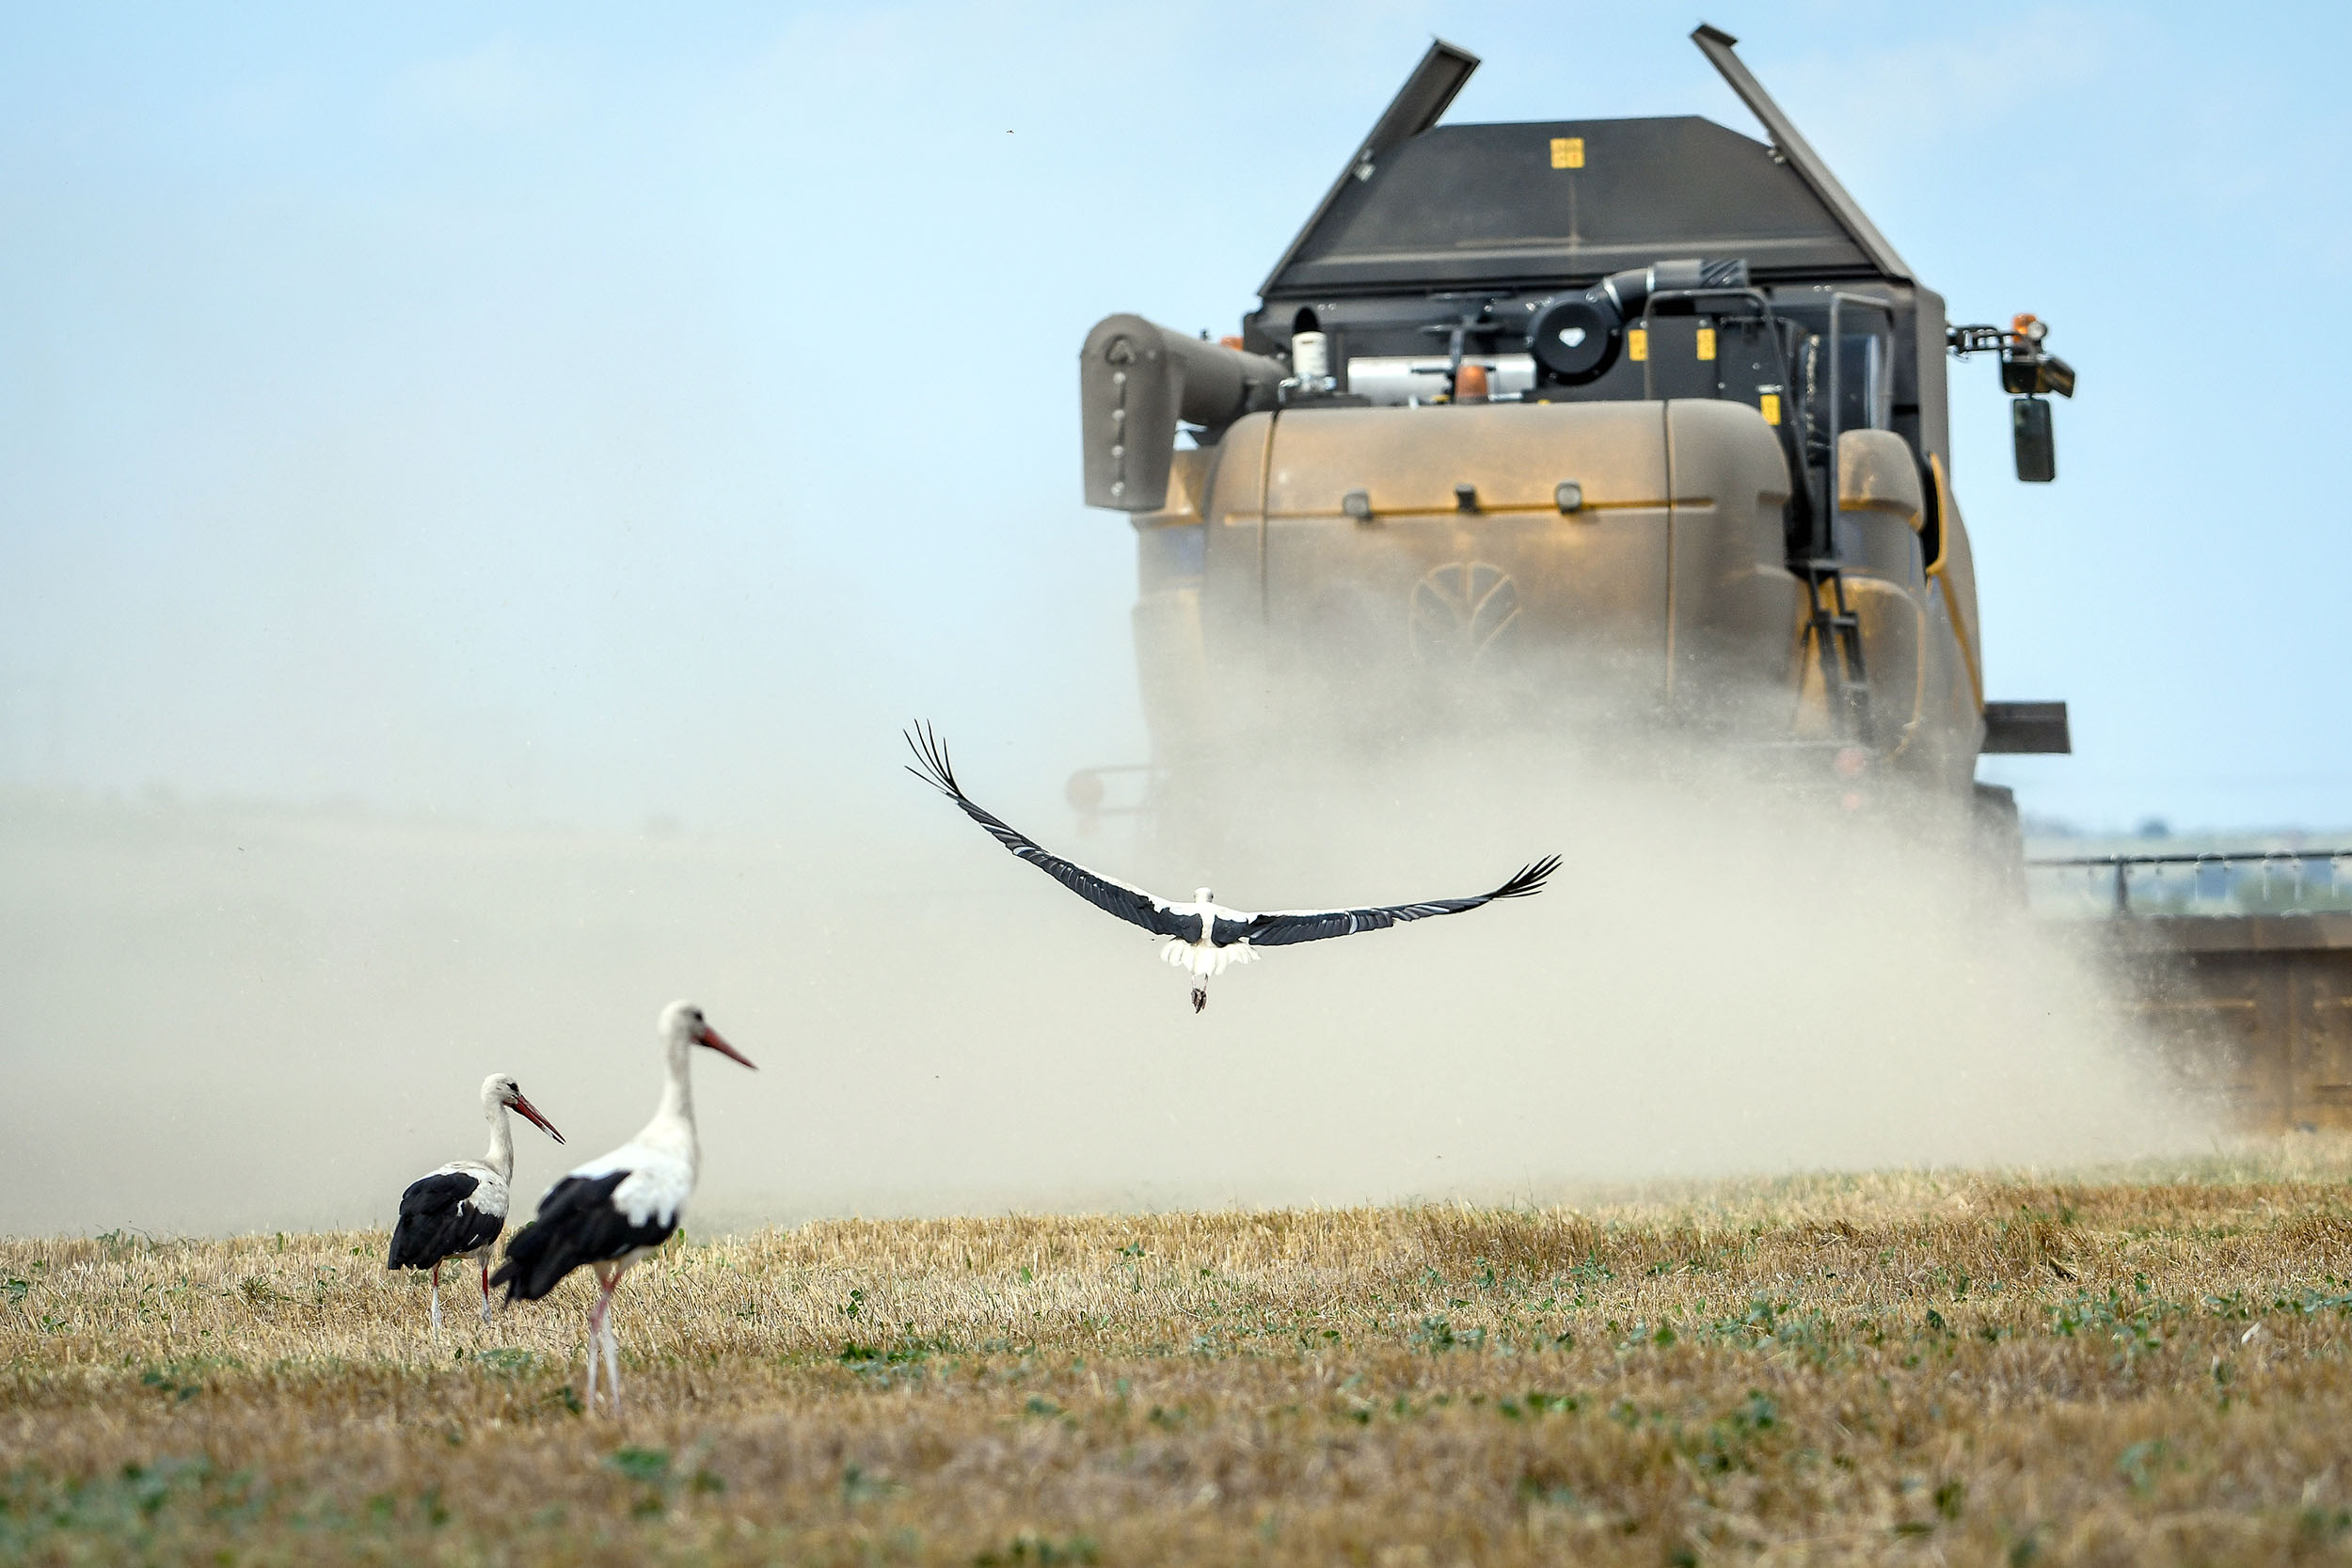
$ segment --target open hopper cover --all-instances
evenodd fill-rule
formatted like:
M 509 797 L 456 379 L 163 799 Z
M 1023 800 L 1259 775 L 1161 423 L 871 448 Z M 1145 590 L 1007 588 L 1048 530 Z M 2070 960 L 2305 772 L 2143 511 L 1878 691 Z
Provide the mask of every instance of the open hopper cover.
M 1878 270 L 1821 199 L 1765 145 L 1698 117 L 1438 126 L 1406 141 L 1372 166 L 1369 176 L 1347 179 L 1266 285 L 1269 295 L 1399 283 L 1498 283 L 1522 279 L 1592 277 L 1649 263 L 1664 254 L 1745 257 L 1756 274 L 1872 274 Z

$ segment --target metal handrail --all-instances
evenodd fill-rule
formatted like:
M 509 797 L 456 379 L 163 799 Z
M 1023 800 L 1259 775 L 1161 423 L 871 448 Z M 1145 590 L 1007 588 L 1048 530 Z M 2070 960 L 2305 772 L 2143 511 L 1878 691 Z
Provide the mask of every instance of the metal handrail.
M 2179 864 L 2199 866 L 2249 863 L 2262 865 L 2266 887 L 2270 863 L 2284 861 L 2296 863 L 2297 884 L 2302 881 L 2302 865 L 2312 861 L 2328 861 L 2331 877 L 2346 859 L 2352 859 L 2352 848 L 2310 847 L 2252 850 L 2220 850 L 2177 853 L 2146 853 L 2118 852 L 2103 855 L 2027 857 L 2024 863 L 2029 867 L 2056 867 L 2109 868 L 2113 869 L 2113 912 L 2120 916 L 2131 915 L 2130 873 L 2133 866 Z
M 2206 851 L 2176 854 L 2118 854 L 2065 857 L 2028 857 L 2027 865 L 2111 865 L 2120 862 L 2135 864 L 2185 864 L 2216 862 L 2287 860 L 2334 860 L 2352 857 L 2352 848 L 2286 848 L 2271 850 Z

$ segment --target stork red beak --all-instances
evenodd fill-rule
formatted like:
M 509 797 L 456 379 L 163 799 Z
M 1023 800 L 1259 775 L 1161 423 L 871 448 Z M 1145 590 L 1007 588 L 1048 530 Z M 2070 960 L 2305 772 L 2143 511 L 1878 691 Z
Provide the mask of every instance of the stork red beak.
M 756 1065 L 739 1053 L 714 1030 L 705 1024 L 698 1028 L 695 1037 L 697 1043 L 716 1051 L 739 1064 L 756 1070 Z
M 513 1106 L 520 1115 L 546 1132 L 558 1143 L 562 1144 L 565 1141 L 560 1132 L 524 1097 L 517 1093 Z

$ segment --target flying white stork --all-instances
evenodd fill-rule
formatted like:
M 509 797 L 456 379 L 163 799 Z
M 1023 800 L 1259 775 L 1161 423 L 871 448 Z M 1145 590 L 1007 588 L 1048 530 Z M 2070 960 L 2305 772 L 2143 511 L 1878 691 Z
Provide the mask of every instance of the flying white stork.
M 1189 971 L 1194 980 L 1191 998 L 1196 1014 L 1206 1006 L 1206 981 L 1231 964 L 1255 961 L 1259 949 L 1357 934 L 1416 920 L 1463 912 L 1496 900 L 1534 895 L 1560 863 L 1554 855 L 1526 866 L 1496 889 L 1478 895 L 1375 908 L 1247 911 L 1216 904 L 1209 888 L 1198 889 L 1193 900 L 1171 902 L 1050 853 L 966 797 L 953 775 L 945 743 L 926 725 L 905 735 L 917 763 L 907 770 L 941 791 L 1016 857 L 1034 865 L 1098 908 L 1166 940 L 1160 953 L 1166 962 Z
M 481 1269 L 483 1322 L 491 1322 L 488 1270 L 490 1257 L 508 1213 L 514 1150 L 508 1110 L 514 1108 L 561 1145 L 563 1134 L 525 1098 L 513 1075 L 496 1072 L 484 1081 L 480 1098 L 492 1132 L 489 1148 L 483 1161 L 451 1161 L 413 1183 L 403 1193 L 386 1267 L 432 1270 L 431 1327 L 437 1334 L 441 1325 L 437 1286 L 440 1265 L 452 1257 L 471 1257 Z
M 595 1410 L 597 1349 L 603 1348 L 612 1414 L 620 1415 L 617 1342 L 607 1323 L 612 1296 L 624 1272 L 640 1257 L 661 1245 L 682 1223 L 684 1206 L 695 1184 L 699 1156 L 691 1089 L 690 1053 L 695 1045 L 711 1049 L 748 1068 L 755 1066 L 709 1027 L 699 1006 L 680 1000 L 664 1008 L 658 1027 L 667 1064 L 664 1088 L 654 1117 L 629 1143 L 578 1167 L 553 1185 L 540 1200 L 534 1219 L 509 1240 L 504 1259 L 488 1282 L 505 1287 L 508 1301 L 542 1299 L 570 1272 L 584 1265 L 594 1268 L 601 1288 L 590 1314 L 586 1404 Z

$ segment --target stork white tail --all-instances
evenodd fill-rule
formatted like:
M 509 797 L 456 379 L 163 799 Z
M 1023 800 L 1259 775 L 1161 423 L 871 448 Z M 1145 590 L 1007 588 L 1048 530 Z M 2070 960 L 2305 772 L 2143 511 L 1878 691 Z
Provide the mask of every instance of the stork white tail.
M 1261 955 L 1243 941 L 1219 947 L 1171 937 L 1161 949 L 1162 959 L 1172 966 L 1186 969 L 1196 977 L 1211 977 L 1220 974 L 1230 965 L 1255 962 Z

